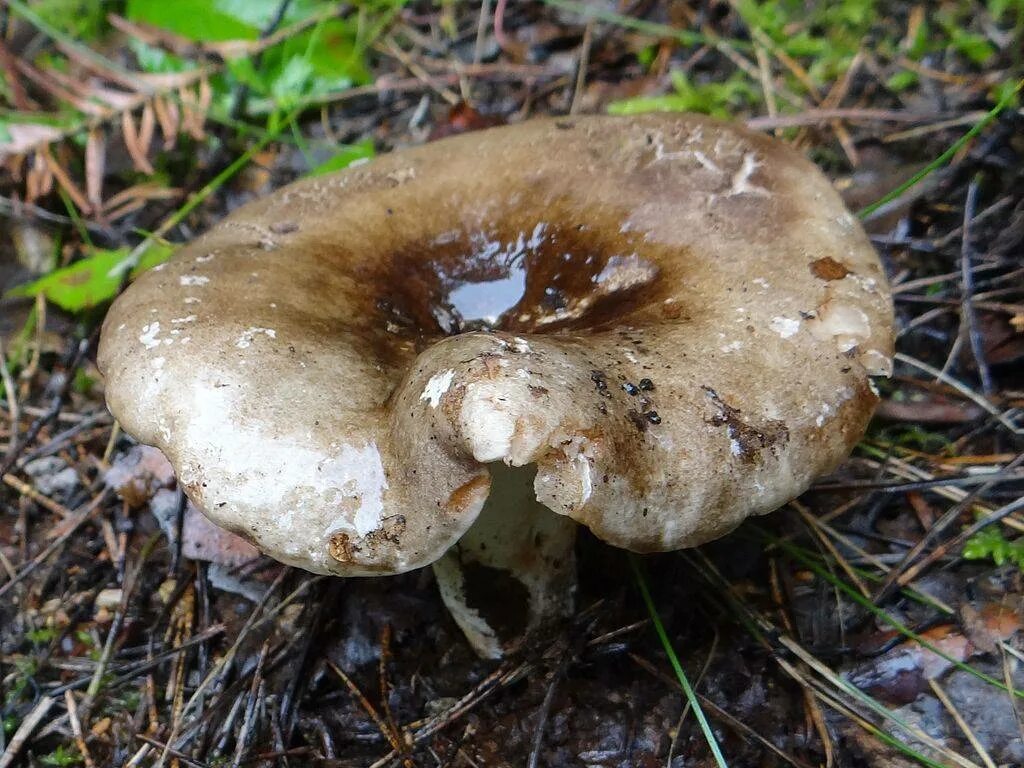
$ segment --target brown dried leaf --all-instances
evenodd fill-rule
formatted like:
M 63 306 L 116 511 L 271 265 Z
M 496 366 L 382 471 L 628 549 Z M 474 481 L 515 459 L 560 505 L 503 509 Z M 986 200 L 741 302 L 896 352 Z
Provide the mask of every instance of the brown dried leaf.
M 430 139 L 435 140 L 442 137 L 480 130 L 502 124 L 505 120 L 499 116 L 487 115 L 482 115 L 472 107 L 464 102 L 452 106 L 449 112 L 447 121 L 437 124 L 431 134 Z
M 45 145 L 40 151 L 45 160 L 50 171 L 57 182 L 82 212 L 88 214 L 92 212 L 91 206 L 85 195 L 72 179 L 68 173 L 54 158 L 49 145 Z
M 952 661 L 923 646 L 914 640 L 908 640 L 870 660 L 857 665 L 845 674 L 852 683 L 863 690 L 889 702 L 903 704 L 911 702 L 927 687 L 927 680 L 937 678 L 952 666 Z M 921 632 L 921 638 L 955 661 L 966 661 L 975 650 L 968 638 L 951 625 L 941 625 Z
M 237 535 L 221 528 L 213 523 L 189 503 L 186 508 L 184 515 L 181 534 L 182 554 L 189 559 L 206 561 L 232 567 L 240 566 L 260 556 L 259 550 L 249 542 Z
M 144 105 L 141 117 L 139 131 L 139 147 L 143 154 L 147 154 L 151 145 L 155 131 L 155 112 L 152 103 L 148 102 Z
M 86 196 L 93 211 L 98 212 L 103 209 L 102 191 L 103 181 L 105 174 L 106 152 L 106 134 L 101 128 L 92 128 L 88 134 L 85 153 Z
M 145 504 L 160 489 L 171 485 L 175 478 L 173 469 L 163 453 L 151 446 L 137 445 L 126 453 L 118 457 L 110 468 L 104 473 L 103 481 L 106 486 L 113 489 L 131 508 L 138 508 Z
M 1009 639 L 1022 628 L 1022 618 L 1019 612 L 1010 607 L 996 603 L 985 604 L 980 610 L 966 602 L 959 610 L 964 630 L 974 646 L 984 653 L 995 653 L 998 649 L 998 644 Z
M 152 103 L 157 121 L 163 135 L 163 150 L 170 150 L 175 147 L 180 123 L 180 114 L 176 104 L 162 96 L 158 96 L 153 99 Z
M 131 111 L 124 111 L 122 115 L 122 133 L 125 146 L 135 169 L 150 176 L 155 172 L 146 155 L 146 147 L 141 143 L 140 135 Z
M 40 152 L 36 152 L 33 158 L 33 163 L 26 180 L 26 201 L 31 203 L 52 191 L 53 176 L 44 158 Z

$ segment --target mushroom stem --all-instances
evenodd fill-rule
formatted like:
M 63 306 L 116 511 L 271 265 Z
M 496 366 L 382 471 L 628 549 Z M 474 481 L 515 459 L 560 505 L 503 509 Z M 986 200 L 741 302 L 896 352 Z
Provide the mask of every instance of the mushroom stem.
M 488 464 L 491 477 L 491 488 L 485 505 L 469 530 L 433 567 L 443 601 L 477 653 L 484 658 L 498 658 L 519 648 L 527 635 L 550 620 L 567 616 L 573 610 L 576 581 L 574 546 L 577 524 L 569 518 L 555 513 L 536 500 L 533 483 L 536 466 L 509 467 L 501 463 Z

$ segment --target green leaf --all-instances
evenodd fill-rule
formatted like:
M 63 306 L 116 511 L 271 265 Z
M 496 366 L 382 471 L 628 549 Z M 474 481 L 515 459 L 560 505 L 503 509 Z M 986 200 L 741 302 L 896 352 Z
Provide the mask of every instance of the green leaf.
M 73 381 L 73 385 L 74 391 L 84 395 L 89 395 L 96 382 L 94 378 L 88 375 L 83 368 L 79 367 L 75 369 L 75 375 Z
M 92 42 L 99 38 L 106 26 L 105 18 L 107 10 L 104 3 L 93 0 L 43 0 L 32 4 L 32 9 L 47 23 L 83 42 Z
M 31 642 L 35 644 L 43 644 L 48 643 L 54 639 L 57 635 L 57 630 L 51 627 L 42 628 L 31 630 L 26 633 L 26 638 Z
M 1019 568 L 1024 569 L 1024 539 L 1013 541 L 1007 540 L 999 528 L 993 525 L 983 529 L 967 540 L 962 550 L 962 556 L 968 560 L 991 559 L 998 567 L 1010 561 Z
M 655 60 L 658 50 L 658 46 L 652 45 L 643 48 L 636 53 L 637 59 L 644 71 L 648 71 Z
M 689 111 L 690 99 L 676 95 L 665 95 L 652 97 L 638 97 L 614 102 L 608 105 L 608 114 L 617 115 L 632 115 L 650 112 L 660 112 Z
M 738 109 L 751 103 L 757 96 L 757 91 L 741 73 L 736 73 L 724 82 L 693 84 L 685 74 L 674 69 L 670 74 L 676 93 L 661 96 L 641 97 L 614 102 L 607 108 L 610 114 L 629 115 L 655 111 L 685 111 L 703 113 L 724 118 L 728 118 Z
M 917 27 L 913 40 L 911 41 L 906 53 L 909 58 L 915 61 L 919 61 L 923 56 L 931 50 L 930 39 L 930 27 L 926 18 Z
M 54 766 L 61 768 L 68 766 L 76 765 L 82 762 L 82 757 L 76 748 L 59 745 L 55 751 L 49 754 L 40 757 L 40 761 L 43 765 Z
M 1002 537 L 998 530 L 990 527 L 980 531 L 965 542 L 962 552 L 962 556 L 966 559 L 973 560 L 989 558 L 1002 541 Z
M 270 82 L 257 71 L 251 58 L 247 56 L 227 61 L 227 70 L 242 83 L 247 86 L 256 94 L 265 95 L 270 92 Z
M 997 52 L 991 43 L 982 35 L 958 29 L 954 31 L 951 43 L 956 50 L 976 64 L 984 64 Z
M 332 157 L 318 165 L 308 172 L 307 176 L 318 176 L 345 168 L 357 161 L 372 158 L 375 154 L 372 140 L 367 139 L 358 143 L 345 147 Z
M 915 72 L 908 70 L 902 70 L 890 76 L 886 82 L 887 87 L 894 92 L 900 92 L 912 87 L 918 83 L 919 77 Z
M 93 307 L 113 298 L 121 284 L 122 272 L 118 267 L 130 251 L 126 248 L 112 250 L 92 249 L 86 257 L 68 266 L 54 271 L 30 283 L 13 288 L 4 295 L 11 296 L 35 296 L 41 294 L 53 303 L 70 312 L 76 312 Z M 133 278 L 150 268 L 167 260 L 173 252 L 172 246 L 154 243 L 143 255 L 138 266 L 130 273 Z
M 128 19 L 157 26 L 194 41 L 213 42 L 232 40 L 253 40 L 259 38 L 260 28 L 239 19 L 236 8 L 232 8 L 230 3 L 205 0 L 128 0 L 126 14 Z
M 313 66 L 309 60 L 300 56 L 295 56 L 288 60 L 273 80 L 271 87 L 271 94 L 274 98 L 279 108 L 287 110 L 296 105 L 306 93 L 314 73 Z

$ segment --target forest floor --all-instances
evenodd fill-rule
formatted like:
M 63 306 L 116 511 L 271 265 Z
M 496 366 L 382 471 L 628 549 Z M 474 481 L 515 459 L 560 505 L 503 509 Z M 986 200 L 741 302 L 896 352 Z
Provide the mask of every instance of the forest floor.
M 429 569 L 397 577 L 346 580 L 314 576 L 257 556 L 231 538 L 215 539 L 188 510 L 164 459 L 121 433 L 106 409 L 95 354 L 99 328 L 129 256 L 150 267 L 240 205 L 300 177 L 443 136 L 546 115 L 694 110 L 746 122 L 800 148 L 828 174 L 873 238 L 893 286 L 898 327 L 896 366 L 875 419 L 850 459 L 798 500 L 704 548 L 642 558 L 653 601 L 728 766 L 1024 766 L 1024 466 L 1024 3 L 1014 0 L 786 2 L 715 1 L 377 2 L 128 3 L 4 0 L 0 7 L 0 357 L 0 765 L 655 766 L 713 766 L 717 759 L 674 675 L 625 554 L 586 536 L 579 542 L 580 588 L 574 619 L 504 662 L 478 660 L 443 608 Z

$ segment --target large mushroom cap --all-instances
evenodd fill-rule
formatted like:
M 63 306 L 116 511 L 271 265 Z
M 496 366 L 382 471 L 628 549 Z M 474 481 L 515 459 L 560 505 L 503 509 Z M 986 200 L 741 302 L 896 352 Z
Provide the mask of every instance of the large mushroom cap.
M 766 137 L 701 117 L 653 115 L 540 120 L 449 139 L 382 157 L 364 166 L 297 183 L 244 207 L 139 280 L 115 303 L 106 320 L 100 353 L 109 406 L 128 432 L 168 454 L 189 497 L 216 522 L 249 538 L 274 558 L 314 571 L 350 575 L 399 572 L 432 563 L 460 538 L 480 511 L 489 489 L 488 462 L 535 466 L 537 500 L 617 546 L 641 552 L 689 547 L 724 534 L 747 516 L 776 509 L 842 460 L 859 437 L 876 402 L 868 376 L 889 373 L 892 317 L 886 282 L 874 249 L 822 174 L 798 153 Z

